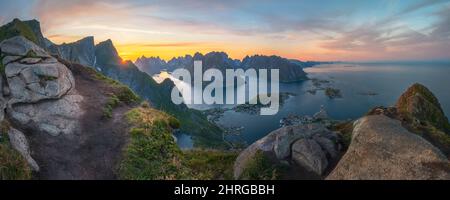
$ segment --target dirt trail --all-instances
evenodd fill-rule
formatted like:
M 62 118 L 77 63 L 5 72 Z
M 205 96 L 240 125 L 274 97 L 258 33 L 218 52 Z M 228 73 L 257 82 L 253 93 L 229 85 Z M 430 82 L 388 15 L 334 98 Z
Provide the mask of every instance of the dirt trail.
M 127 135 L 128 126 L 123 118 L 124 113 L 131 108 L 126 105 L 122 105 L 113 110 L 113 115 L 111 119 L 105 119 L 103 116 L 103 110 L 104 106 L 108 100 L 108 94 L 113 93 L 113 88 L 109 85 L 92 77 L 91 73 L 84 69 L 80 65 L 72 64 L 74 65 L 66 64 L 72 71 L 75 78 L 77 92 L 84 97 L 82 104 L 82 108 L 86 113 L 80 118 L 81 126 L 79 131 L 72 135 L 62 135 L 54 137 L 47 134 L 28 132 L 33 156 L 40 166 L 41 171 L 35 176 L 40 179 L 117 179 L 116 170 L 123 146 L 127 141 Z

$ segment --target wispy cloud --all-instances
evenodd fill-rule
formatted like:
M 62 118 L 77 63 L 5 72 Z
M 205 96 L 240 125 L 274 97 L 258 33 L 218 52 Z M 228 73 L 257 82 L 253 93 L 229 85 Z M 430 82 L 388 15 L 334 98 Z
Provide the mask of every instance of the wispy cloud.
M 155 55 L 162 54 L 169 56 L 188 52 L 206 50 L 227 50 L 231 56 L 269 52 L 292 58 L 318 60 L 416 59 L 450 58 L 449 52 L 450 0 L 413 0 L 403 1 L 389 0 L 367 1 L 354 0 L 336 1 L 332 0 L 316 1 L 307 1 L 287 0 L 282 2 L 271 0 L 250 0 L 246 1 L 230 0 L 132 0 L 128 1 L 114 0 L 74 0 L 70 1 L 50 0 L 20 0 L 12 2 L 0 1 L 0 22 L 6 23 L 14 16 L 25 18 L 39 18 L 45 34 L 58 42 L 67 42 L 91 35 L 95 36 L 97 42 L 109 38 L 113 39 L 119 50 L 131 58 L 141 56 L 133 54 L 143 53 Z

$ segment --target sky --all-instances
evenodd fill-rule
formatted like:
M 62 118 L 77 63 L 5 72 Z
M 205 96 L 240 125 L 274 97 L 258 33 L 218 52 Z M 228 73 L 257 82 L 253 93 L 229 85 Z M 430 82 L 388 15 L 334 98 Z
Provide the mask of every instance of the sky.
M 126 1 L 112 0 L 73 0 L 69 1 L 51 0 L 0 0 L 0 24 L 4 24 L 16 18 L 24 20 L 35 19 L 40 21 L 44 36 L 57 44 L 73 42 L 87 36 L 94 36 L 96 44 L 107 39 L 112 39 L 121 57 L 132 61 L 141 56 L 158 56 L 165 59 L 197 52 L 224 51 L 232 58 L 241 59 L 247 55 L 261 54 L 266 55 L 277 55 L 292 59 L 322 61 L 378 61 L 401 60 L 450 60 L 450 0 L 309 0 L 181 0 L 130 0 Z

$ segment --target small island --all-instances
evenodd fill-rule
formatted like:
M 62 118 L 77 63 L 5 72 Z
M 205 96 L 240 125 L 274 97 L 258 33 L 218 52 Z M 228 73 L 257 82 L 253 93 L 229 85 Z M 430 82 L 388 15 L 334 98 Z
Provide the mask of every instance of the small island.
M 327 87 L 325 90 L 325 95 L 329 97 L 330 99 L 341 98 L 342 98 L 342 95 L 340 90 L 335 88 Z

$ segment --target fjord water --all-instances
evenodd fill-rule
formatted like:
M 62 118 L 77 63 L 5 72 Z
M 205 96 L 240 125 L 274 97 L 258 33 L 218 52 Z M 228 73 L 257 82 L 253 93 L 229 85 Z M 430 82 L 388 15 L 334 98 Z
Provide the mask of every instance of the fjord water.
M 329 85 L 325 83 L 321 87 L 330 87 L 339 89 L 342 94 L 342 98 L 330 99 L 325 95 L 323 90 L 319 90 L 314 94 L 309 93 L 308 90 L 314 89 L 313 81 L 309 80 L 296 83 L 280 84 L 280 92 L 287 92 L 296 94 L 287 100 L 276 115 L 268 116 L 253 115 L 231 111 L 226 111 L 223 116 L 219 119 L 218 123 L 225 126 L 244 127 L 241 137 L 248 145 L 280 127 L 280 119 L 291 114 L 312 116 L 323 105 L 331 118 L 342 120 L 359 118 L 363 115 L 370 109 L 376 106 L 389 106 L 394 105 L 397 99 L 408 87 L 414 83 L 421 83 L 427 87 L 437 96 L 446 115 L 449 116 L 450 112 L 450 63 L 437 62 L 433 63 L 417 62 L 411 63 L 344 63 L 320 65 L 305 69 L 310 79 L 317 79 L 330 81 Z M 191 105 L 192 108 L 201 110 L 218 106 L 216 105 Z M 176 84 L 178 88 L 180 84 Z

